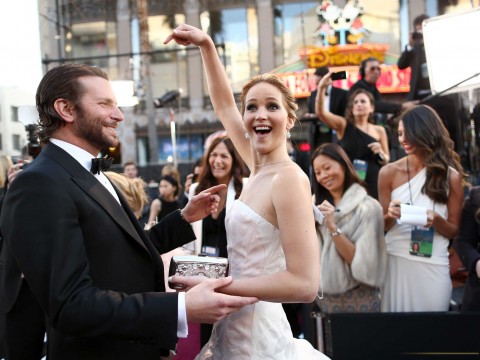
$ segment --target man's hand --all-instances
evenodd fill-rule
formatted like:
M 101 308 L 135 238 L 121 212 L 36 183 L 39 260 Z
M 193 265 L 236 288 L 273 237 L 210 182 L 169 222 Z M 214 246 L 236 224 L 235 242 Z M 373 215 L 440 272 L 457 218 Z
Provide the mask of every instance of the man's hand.
M 206 279 L 198 277 L 202 279 L 195 279 L 196 277 L 190 277 L 184 282 L 187 287 L 191 286 L 196 282 L 201 282 L 196 286 L 192 287 L 185 295 L 186 312 L 188 321 L 200 323 L 214 323 L 229 315 L 231 313 L 239 310 L 243 307 L 258 302 L 258 298 L 250 297 L 233 296 L 219 293 L 214 290 L 229 285 L 232 281 L 231 277 L 216 279 Z
M 220 198 L 216 193 L 226 188 L 226 184 L 220 184 L 222 185 L 217 185 L 203 191 L 196 195 L 191 198 L 185 207 L 182 211 L 182 214 L 185 220 L 190 223 L 200 220 L 209 215 L 216 212 L 219 204 Z

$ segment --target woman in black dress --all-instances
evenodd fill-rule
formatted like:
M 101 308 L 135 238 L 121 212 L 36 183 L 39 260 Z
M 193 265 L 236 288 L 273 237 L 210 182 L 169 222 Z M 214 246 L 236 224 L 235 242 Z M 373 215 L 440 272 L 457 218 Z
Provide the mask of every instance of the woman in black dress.
M 349 98 L 345 117 L 339 116 L 330 112 L 325 105 L 325 89 L 332 82 L 331 77 L 331 71 L 324 76 L 318 85 L 318 89 L 316 101 L 316 113 L 319 119 L 332 129 L 336 131 L 338 143 L 345 151 L 349 157 L 361 179 L 365 181 L 369 195 L 378 199 L 378 191 L 377 186 L 378 174 L 381 166 L 389 162 L 390 158 L 388 141 L 386 132 L 384 127 L 375 124 L 373 119 L 374 105 L 374 99 L 370 92 L 363 89 L 359 89 L 353 92 Z

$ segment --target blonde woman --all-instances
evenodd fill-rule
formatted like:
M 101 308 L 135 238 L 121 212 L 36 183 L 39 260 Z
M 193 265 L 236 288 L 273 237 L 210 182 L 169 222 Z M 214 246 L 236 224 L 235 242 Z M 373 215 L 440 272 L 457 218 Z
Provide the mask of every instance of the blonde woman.
M 182 45 L 193 44 L 199 46 L 206 72 L 212 104 L 240 156 L 249 168 L 251 175 L 240 196 L 233 204 L 225 220 L 227 236 L 227 250 L 231 265 L 232 283 L 220 289 L 222 293 L 258 297 L 259 302 L 225 318 L 215 324 L 209 341 L 196 359 L 325 359 L 324 355 L 313 348 L 306 340 L 294 339 L 281 302 L 311 302 L 315 299 L 319 286 L 319 252 L 312 209 L 309 180 L 301 168 L 290 159 L 287 152 L 287 138 L 296 120 L 297 105 L 290 91 L 277 76 L 269 74 L 261 75 L 253 78 L 245 84 L 241 96 L 241 112 L 237 107 L 229 82 L 212 40 L 205 32 L 188 25 L 181 25 L 166 39 L 166 43 L 173 40 Z M 188 287 L 204 280 L 197 278 L 174 278 Z

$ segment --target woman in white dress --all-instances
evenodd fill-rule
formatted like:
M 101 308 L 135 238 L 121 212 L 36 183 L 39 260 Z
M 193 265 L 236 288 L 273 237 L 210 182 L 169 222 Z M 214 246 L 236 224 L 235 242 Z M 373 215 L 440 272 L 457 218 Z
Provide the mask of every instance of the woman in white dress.
M 180 25 L 164 42 L 173 40 L 182 45 L 193 44 L 199 46 L 204 64 L 213 106 L 240 155 L 251 171 L 251 175 L 239 199 L 235 201 L 225 221 L 227 236 L 227 248 L 231 266 L 232 283 L 220 289 L 223 293 L 257 297 L 261 300 L 255 305 L 246 307 L 215 324 L 210 339 L 196 359 L 325 359 L 325 355 L 317 351 L 306 341 L 293 338 L 290 327 L 282 307 L 281 302 L 313 302 L 319 289 L 319 253 L 312 210 L 309 179 L 301 169 L 289 157 L 287 151 L 287 137 L 295 122 L 297 105 L 290 91 L 278 77 L 268 74 L 255 77 L 244 86 L 241 96 L 241 111 L 239 112 L 224 69 L 212 40 L 205 32 L 188 25 Z M 202 280 L 198 278 L 181 279 L 176 276 L 175 281 L 191 286 Z
M 458 154 L 454 153 L 453 142 L 441 120 L 432 108 L 423 105 L 414 107 L 402 115 L 398 127 L 399 142 L 405 150 L 406 156 L 383 167 L 379 175 L 379 199 L 384 211 L 385 235 L 388 257 L 388 266 L 383 288 L 381 308 L 385 312 L 435 311 L 448 311 L 452 287 L 450 278 L 448 253 L 449 239 L 453 239 L 458 231 L 463 198 L 462 178 L 463 173 Z M 401 215 L 402 204 L 408 204 L 425 209 L 423 224 L 416 226 L 403 222 Z

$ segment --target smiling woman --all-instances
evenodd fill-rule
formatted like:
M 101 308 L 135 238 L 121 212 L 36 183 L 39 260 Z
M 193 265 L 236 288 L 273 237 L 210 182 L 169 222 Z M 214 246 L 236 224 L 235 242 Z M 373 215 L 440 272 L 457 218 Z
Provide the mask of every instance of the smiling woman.
M 380 291 L 386 266 L 386 253 L 383 232 L 383 218 L 381 206 L 376 200 L 367 195 L 363 182 L 357 174 L 345 151 L 338 144 L 326 143 L 317 148 L 312 156 L 312 166 L 315 174 L 313 202 L 324 216 L 324 224 L 319 227 L 320 253 L 320 269 L 324 298 L 318 304 L 325 321 L 326 353 L 331 356 L 332 347 L 328 317 L 333 313 L 344 312 L 380 312 Z
M 204 63 L 213 106 L 235 147 L 251 172 L 248 183 L 244 186 L 239 199 L 233 203 L 225 220 L 229 256 L 233 282 L 219 290 L 227 294 L 258 297 L 260 301 L 253 306 L 247 306 L 214 325 L 211 338 L 196 359 L 251 359 L 255 358 L 284 360 L 305 359 L 324 359 L 324 355 L 314 349 L 307 341 L 294 339 L 281 302 L 312 302 L 319 288 L 319 272 L 318 247 L 315 233 L 313 213 L 310 201 L 310 185 L 307 176 L 287 155 L 287 137 L 296 120 L 297 105 L 291 92 L 279 78 L 271 74 L 258 75 L 244 85 L 241 95 L 241 111 L 239 112 L 227 77 L 212 40 L 205 32 L 188 25 L 180 25 L 165 41 L 173 40 L 182 45 L 199 45 Z M 211 161 L 209 165 L 220 175 L 227 161 Z M 295 196 L 291 196 L 291 189 L 295 190 Z M 214 152 L 220 153 L 221 147 Z
M 382 291 L 382 310 L 394 312 L 405 311 L 445 311 L 449 309 L 452 287 L 449 268 L 448 240 L 455 237 L 458 231 L 463 200 L 463 190 L 462 186 L 463 172 L 459 155 L 455 153 L 453 143 L 441 119 L 432 108 L 423 105 L 412 108 L 401 116 L 398 127 L 398 138 L 407 155 L 381 169 L 379 176 L 379 198 L 383 208 L 386 233 L 385 237 L 388 255 L 388 265 L 385 282 Z M 421 228 L 397 221 L 401 218 L 401 205 L 406 203 L 423 208 L 426 222 Z M 415 242 L 419 242 L 419 249 L 415 252 Z

